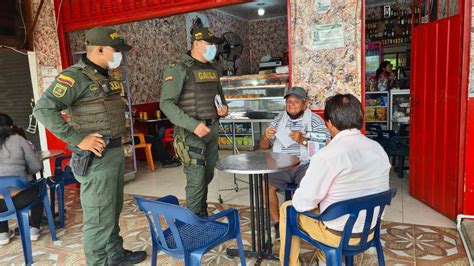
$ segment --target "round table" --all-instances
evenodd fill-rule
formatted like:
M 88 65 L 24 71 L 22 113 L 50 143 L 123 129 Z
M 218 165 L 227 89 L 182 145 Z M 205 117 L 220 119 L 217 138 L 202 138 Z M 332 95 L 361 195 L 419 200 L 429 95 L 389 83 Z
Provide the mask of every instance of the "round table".
M 62 150 L 56 150 L 55 149 L 51 150 L 37 151 L 37 155 L 42 161 L 60 156 L 64 154 L 65 152 Z M 43 178 L 44 178 L 44 174 L 43 170 L 44 169 L 40 170 L 40 177 Z
M 41 161 L 42 159 L 43 161 L 49 159 L 63 155 L 65 152 L 62 150 L 46 150 L 44 151 L 38 151 L 37 154 Z
M 250 203 L 252 250 L 245 252 L 247 257 L 257 257 L 259 262 L 263 259 L 278 259 L 272 253 L 272 245 L 268 193 L 268 186 L 263 186 L 263 179 L 268 185 L 268 174 L 286 171 L 291 169 L 299 165 L 300 161 L 298 156 L 281 153 L 256 151 L 255 152 L 230 156 L 218 161 L 216 165 L 216 169 L 233 174 L 249 174 L 249 189 Z M 228 249 L 227 254 L 231 256 L 238 256 L 238 251 L 234 249 Z

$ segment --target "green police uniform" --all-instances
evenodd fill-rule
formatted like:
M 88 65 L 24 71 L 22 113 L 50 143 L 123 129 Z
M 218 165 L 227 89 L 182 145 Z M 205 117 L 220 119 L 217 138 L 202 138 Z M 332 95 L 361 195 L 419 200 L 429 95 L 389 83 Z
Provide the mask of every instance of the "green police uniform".
M 122 88 L 121 82 L 110 78 L 106 70 L 94 64 L 84 56 L 79 63 L 68 68 L 60 74 L 45 92 L 37 103 L 34 109 L 34 114 L 37 119 L 56 136 L 70 145 L 77 146 L 88 134 L 99 133 L 110 141 L 103 153 L 102 157 L 93 157 L 85 175 L 79 176 L 73 166 L 76 178 L 81 184 L 81 191 L 80 195 L 83 214 L 84 249 L 88 265 L 105 265 L 110 258 L 109 262 L 124 256 L 123 240 L 119 233 L 119 217 L 122 209 L 123 201 L 124 171 L 124 155 L 120 140 L 125 131 L 125 117 L 126 103 L 120 95 Z M 111 38 L 118 37 L 117 33 L 107 28 L 100 28 L 100 30 L 108 29 Z M 61 110 L 66 110 L 68 117 L 67 123 L 60 114 Z M 77 155 L 73 152 L 73 159 Z
M 207 215 L 207 200 L 208 186 L 214 175 L 214 169 L 218 159 L 218 117 L 214 102 L 215 95 L 220 94 L 223 105 L 227 105 L 224 96 L 217 71 L 212 64 L 199 62 L 187 54 L 182 54 L 180 61 L 168 67 L 164 73 L 164 82 L 161 94 L 160 108 L 176 127 L 175 132 L 183 137 L 192 162 L 184 166 L 184 171 L 187 177 L 186 192 L 187 207 L 196 214 Z M 212 132 L 202 138 L 197 137 L 193 132 L 200 122 L 206 124 Z

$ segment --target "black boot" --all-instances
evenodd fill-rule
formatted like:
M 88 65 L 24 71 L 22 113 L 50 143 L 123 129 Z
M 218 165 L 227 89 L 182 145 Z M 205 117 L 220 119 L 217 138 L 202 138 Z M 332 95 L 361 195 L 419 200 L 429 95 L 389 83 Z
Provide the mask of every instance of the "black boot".
M 144 261 L 145 260 L 147 255 L 145 251 L 136 251 L 124 250 L 122 254 L 118 257 L 113 259 L 109 259 L 108 261 L 108 265 L 132 265 L 137 264 Z

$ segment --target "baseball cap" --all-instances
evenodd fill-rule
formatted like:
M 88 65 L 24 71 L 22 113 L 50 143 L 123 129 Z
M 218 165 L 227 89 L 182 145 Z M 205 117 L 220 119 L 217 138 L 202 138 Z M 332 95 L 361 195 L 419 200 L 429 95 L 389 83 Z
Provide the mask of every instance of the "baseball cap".
M 308 99 L 308 95 L 305 89 L 301 87 L 290 87 L 285 95 L 284 98 L 286 98 L 291 95 L 297 96 L 299 98 L 303 100 L 304 100 Z
M 212 43 L 217 44 L 221 44 L 225 41 L 223 39 L 216 36 L 206 27 L 201 27 L 203 28 L 198 28 L 193 30 L 192 36 L 192 40 L 195 41 L 199 41 L 203 40 Z
M 118 52 L 125 52 L 130 50 L 133 47 L 124 42 L 125 41 L 115 29 L 107 27 L 96 27 L 91 29 L 86 32 L 86 45 L 99 46 L 110 46 L 114 48 Z

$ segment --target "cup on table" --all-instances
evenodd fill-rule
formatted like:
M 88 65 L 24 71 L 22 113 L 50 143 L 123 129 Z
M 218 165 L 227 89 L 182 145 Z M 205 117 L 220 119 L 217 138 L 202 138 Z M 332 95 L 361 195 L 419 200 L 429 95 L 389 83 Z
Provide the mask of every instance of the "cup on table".
M 157 119 L 161 119 L 161 112 L 158 110 L 156 110 L 155 114 Z

